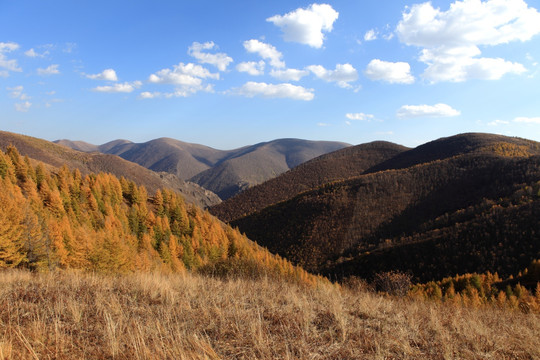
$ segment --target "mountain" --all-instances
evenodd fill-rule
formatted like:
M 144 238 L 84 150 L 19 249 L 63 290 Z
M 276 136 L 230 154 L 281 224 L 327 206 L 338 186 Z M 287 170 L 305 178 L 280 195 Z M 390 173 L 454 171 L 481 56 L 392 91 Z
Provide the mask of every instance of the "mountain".
M 225 201 L 210 208 L 210 212 L 226 222 L 232 221 L 260 210 L 266 207 L 291 198 L 302 192 L 314 189 L 326 183 L 348 179 L 352 177 L 360 176 L 364 171 L 409 149 L 403 146 L 383 141 L 377 141 L 371 143 L 348 147 L 320 156 L 303 163 L 276 177 L 256 186 L 252 187 Z
M 363 175 L 347 180 L 325 184 L 231 222 L 249 237 L 269 249 L 310 270 L 336 277 L 351 275 L 373 276 L 376 272 L 396 269 L 411 272 L 416 280 L 427 281 L 466 272 L 498 271 L 503 275 L 515 273 L 540 256 L 540 144 L 526 140 L 486 134 L 462 134 L 452 137 L 438 140 L 411 150 L 400 152 L 392 158 L 372 167 Z M 379 167 L 386 170 L 375 171 Z
M 96 149 L 100 152 L 117 155 L 125 159 L 136 163 L 154 171 L 171 173 L 184 180 L 189 180 L 219 195 L 223 200 L 247 188 L 274 177 L 306 161 L 323 154 L 349 146 L 349 144 L 337 142 L 300 140 L 301 139 L 280 139 L 226 151 L 218 150 L 202 145 L 187 143 L 168 138 L 161 138 L 142 143 L 135 143 L 124 140 L 118 140 L 95 147 L 84 145 L 89 149 Z M 81 142 L 73 142 L 61 140 L 64 145 L 82 148 Z
M 327 280 L 310 274 L 281 258 L 270 253 L 195 205 L 186 204 L 182 196 L 171 190 L 159 189 L 150 197 L 144 186 L 108 173 L 93 173 L 85 175 L 66 166 L 54 171 L 47 170 L 43 163 L 22 156 L 14 146 L 9 146 L 5 153 L 0 150 L 0 203 L 2 207 L 0 214 L 0 270 L 12 268 L 25 268 L 40 272 L 56 269 L 76 269 L 101 273 L 158 272 L 185 272 L 190 271 L 220 276 L 239 276 L 253 278 L 268 277 L 310 285 L 329 284 Z
M 246 147 L 238 150 L 228 156 L 213 167 L 194 176 L 191 180 L 219 195 L 223 199 L 227 199 L 240 192 L 274 177 L 300 164 L 313 158 L 348 146 L 348 144 L 336 142 L 318 141 L 311 141 L 296 139 L 279 139 Z
M 123 140 L 117 140 L 98 146 L 98 150 L 104 153 L 117 155 L 127 160 L 134 162 L 151 170 L 161 172 L 167 172 L 176 175 L 182 180 L 186 180 L 216 164 L 218 161 L 227 156 L 228 152 L 215 149 L 201 145 L 188 143 L 168 138 L 161 138 L 142 143 L 135 143 Z
M 22 155 L 42 162 L 56 168 L 66 165 L 71 168 L 80 170 L 82 174 L 102 172 L 108 172 L 119 177 L 124 177 L 146 187 L 150 193 L 154 193 L 158 188 L 170 188 L 181 193 L 187 201 L 205 207 L 218 203 L 220 199 L 213 193 L 195 184 L 183 181 L 171 174 L 154 172 L 143 167 L 114 155 L 98 153 L 86 153 L 44 140 L 12 133 L 0 131 L 0 149 L 6 150 L 9 145 L 15 146 Z M 80 145 L 84 143 L 75 142 Z

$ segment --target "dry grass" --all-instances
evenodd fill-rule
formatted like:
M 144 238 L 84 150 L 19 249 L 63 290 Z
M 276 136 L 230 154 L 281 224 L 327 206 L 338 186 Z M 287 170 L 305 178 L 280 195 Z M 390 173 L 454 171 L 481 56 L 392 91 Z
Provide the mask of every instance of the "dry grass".
M 472 309 L 408 299 L 397 299 L 361 291 L 340 290 L 332 286 L 314 289 L 268 280 L 221 280 L 188 274 L 183 276 L 141 274 L 112 277 L 74 273 L 36 274 L 9 271 L 0 273 L 0 359 L 393 359 L 540 359 L 540 315 L 494 309 Z

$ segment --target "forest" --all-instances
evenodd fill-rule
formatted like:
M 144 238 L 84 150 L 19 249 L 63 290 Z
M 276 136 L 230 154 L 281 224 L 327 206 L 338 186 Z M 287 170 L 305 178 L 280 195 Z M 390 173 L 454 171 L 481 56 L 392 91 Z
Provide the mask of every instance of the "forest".
M 313 284 L 323 280 L 292 265 L 286 260 L 270 253 L 195 205 L 186 204 L 181 196 L 170 190 L 158 190 L 150 197 L 145 188 L 125 179 L 104 173 L 83 175 L 76 169 L 71 171 L 67 166 L 51 171 L 45 165 L 20 155 L 15 147 L 9 146 L 5 153 L 0 151 L 0 203 L 3 210 L 0 214 L 0 268 L 24 268 L 39 272 L 60 269 L 76 269 L 104 273 L 125 273 L 137 271 L 182 272 L 187 270 L 219 275 L 236 274 L 254 277 L 263 276 L 277 276 L 294 281 Z

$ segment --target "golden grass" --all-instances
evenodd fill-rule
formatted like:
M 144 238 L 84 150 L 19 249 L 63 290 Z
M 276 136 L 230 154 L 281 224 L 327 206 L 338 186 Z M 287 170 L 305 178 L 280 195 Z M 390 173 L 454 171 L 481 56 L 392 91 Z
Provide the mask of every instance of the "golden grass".
M 409 299 L 398 299 L 362 291 L 353 291 L 330 286 L 310 288 L 265 279 L 256 281 L 239 279 L 223 280 L 188 274 L 178 275 L 144 274 L 109 276 L 74 273 L 32 274 L 20 271 L 5 271 L 0 273 L 0 359 L 393 359 L 540 359 L 540 315 L 491 308 L 475 309 Z

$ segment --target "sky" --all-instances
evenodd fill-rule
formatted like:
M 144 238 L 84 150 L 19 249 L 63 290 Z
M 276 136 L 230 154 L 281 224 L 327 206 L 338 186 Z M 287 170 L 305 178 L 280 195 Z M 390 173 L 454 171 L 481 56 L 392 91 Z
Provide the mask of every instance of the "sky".
M 0 0 L 0 129 L 50 140 L 68 139 L 100 144 L 120 138 L 142 143 L 163 136 L 225 150 L 280 138 L 340 141 L 355 144 L 384 140 L 412 147 L 442 137 L 468 132 L 495 133 L 540 141 L 540 0 L 397 1 L 347 0 L 319 2 L 287 0 L 266 1 L 78 0 Z

